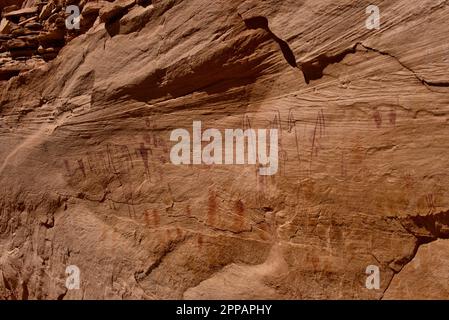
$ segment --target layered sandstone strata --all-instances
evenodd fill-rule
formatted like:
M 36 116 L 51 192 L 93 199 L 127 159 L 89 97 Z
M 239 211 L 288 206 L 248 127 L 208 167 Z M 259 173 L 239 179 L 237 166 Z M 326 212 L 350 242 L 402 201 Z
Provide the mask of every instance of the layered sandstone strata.
M 0 36 L 4 50 L 0 70 L 0 297 L 6 299 L 82 299 L 251 298 L 300 299 L 347 298 L 354 299 L 449 298 L 445 272 L 449 230 L 448 203 L 449 113 L 448 7 L 445 1 L 425 0 L 415 4 L 407 0 L 383 1 L 316 0 L 218 1 L 190 0 L 118 1 L 112 2 L 55 2 L 50 14 L 35 3 L 16 4 L 20 11 L 38 7 L 30 16 L 9 20 L 9 31 Z M 201 121 L 205 128 L 277 129 L 279 133 L 279 171 L 273 176 L 261 176 L 255 165 L 174 165 L 170 160 L 170 133 L 177 128 L 191 128 L 193 121 Z M 80 32 L 64 30 L 65 6 L 75 3 L 82 9 Z M 366 6 L 376 4 L 381 10 L 381 29 L 366 29 Z M 80 290 L 68 290 L 65 285 L 67 265 L 80 268 Z M 380 267 L 380 289 L 366 289 L 366 267 L 372 265 Z M 44 59 L 53 32 L 58 39 L 53 56 Z

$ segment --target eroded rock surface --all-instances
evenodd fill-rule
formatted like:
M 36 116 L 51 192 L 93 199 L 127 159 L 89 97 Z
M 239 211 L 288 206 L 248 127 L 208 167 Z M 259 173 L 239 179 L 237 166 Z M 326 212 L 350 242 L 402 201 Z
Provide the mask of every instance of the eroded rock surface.
M 82 8 L 81 29 L 72 34 L 64 26 L 66 2 L 54 2 L 53 10 L 31 1 L 16 5 L 22 9 L 37 7 L 16 37 L 9 30 L 0 36 L 3 53 L 0 70 L 0 297 L 4 299 L 106 299 L 228 298 L 313 299 L 449 298 L 445 276 L 448 226 L 449 97 L 447 23 L 449 8 L 445 1 L 426 0 L 411 4 L 409 0 L 381 1 L 317 0 L 217 1 L 191 0 L 119 1 L 75 2 Z M 193 121 L 202 121 L 203 128 L 275 128 L 279 130 L 279 170 L 275 176 L 260 176 L 255 165 L 175 165 L 170 162 L 170 133 L 179 127 L 191 130 Z M 365 25 L 367 5 L 375 4 L 381 9 L 381 29 L 369 31 Z M 371 264 L 380 267 L 380 290 L 367 290 L 365 269 Z M 81 272 L 80 290 L 67 290 L 65 269 L 75 264 Z M 51 46 L 54 50 L 47 60 L 43 55 Z

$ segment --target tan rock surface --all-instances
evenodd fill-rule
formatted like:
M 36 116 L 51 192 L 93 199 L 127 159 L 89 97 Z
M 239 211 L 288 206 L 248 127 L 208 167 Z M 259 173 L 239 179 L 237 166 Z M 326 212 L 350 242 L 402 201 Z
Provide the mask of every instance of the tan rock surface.
M 425 0 L 413 5 L 407 0 L 375 1 L 381 10 L 381 29 L 369 31 L 365 26 L 366 8 L 372 2 L 343 0 L 265 1 L 158 0 L 145 7 L 123 5 L 123 0 L 109 6 L 121 9 L 64 45 L 55 59 L 0 83 L 0 297 L 6 299 L 94 299 L 239 298 L 312 299 L 448 298 L 447 285 L 435 285 L 446 280 L 445 270 L 448 232 L 449 84 L 448 7 L 444 1 Z M 260 176 L 254 165 L 175 165 L 170 162 L 170 132 L 178 127 L 191 130 L 194 119 L 202 122 L 204 128 L 277 128 L 279 132 L 279 172 L 274 176 Z M 380 267 L 380 290 L 367 290 L 365 269 L 371 264 Z M 80 268 L 80 290 L 67 290 L 65 269 L 72 264 Z M 108 9 L 99 9 L 106 18 Z
M 385 292 L 384 299 L 438 299 L 447 298 L 447 293 L 449 290 L 449 278 L 448 273 L 449 253 L 447 240 L 438 240 L 438 241 L 421 246 L 413 260 L 403 268 L 403 270 L 392 281 L 388 290 Z

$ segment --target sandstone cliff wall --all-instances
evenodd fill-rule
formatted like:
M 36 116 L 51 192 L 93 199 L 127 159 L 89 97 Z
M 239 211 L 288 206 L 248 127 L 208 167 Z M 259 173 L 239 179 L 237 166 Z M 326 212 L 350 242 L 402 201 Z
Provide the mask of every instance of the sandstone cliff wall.
M 48 3 L 25 4 L 25 8 L 36 8 L 27 27 L 18 25 L 30 17 L 20 17 L 0 38 L 3 47 L 0 64 L 0 297 L 4 299 L 146 299 L 191 298 L 355 299 L 448 298 L 447 259 L 449 228 L 448 165 L 449 151 L 448 6 L 446 1 L 425 0 L 421 1 L 277 0 L 258 1 L 230 0 L 192 0 L 118 1 L 112 3 L 103 1 L 55 3 L 49 15 L 40 16 Z M 279 130 L 279 170 L 274 176 L 261 176 L 254 165 L 175 165 L 170 162 L 170 131 L 179 128 L 191 129 L 194 120 L 201 121 L 204 128 L 275 128 Z M 68 30 L 64 24 L 66 4 L 81 6 L 81 30 Z M 67 290 L 65 270 L 70 264 L 79 267 L 81 283 L 79 290 Z M 381 29 L 366 29 L 367 6 L 374 4 L 380 8 Z M 380 289 L 368 290 L 365 284 L 369 264 L 380 268 Z

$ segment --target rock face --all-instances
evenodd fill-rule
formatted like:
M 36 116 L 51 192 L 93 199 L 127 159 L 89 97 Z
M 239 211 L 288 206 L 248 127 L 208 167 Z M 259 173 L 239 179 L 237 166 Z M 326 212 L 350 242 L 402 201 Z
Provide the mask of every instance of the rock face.
M 68 29 L 65 22 L 66 18 L 73 22 L 68 16 L 62 1 L 51 0 L 50 2 L 29 0 L 25 2 L 16 1 L 16 3 L 9 6 L 5 6 L 2 11 L 2 19 L 0 22 L 0 52 L 2 59 L 0 62 L 0 69 L 4 69 L 9 70 L 8 65 L 13 65 L 18 72 L 7 72 L 1 71 L 1 80 L 7 80 L 11 77 L 34 68 L 46 61 L 50 61 L 56 57 L 60 49 L 69 41 L 73 38 L 87 31 L 93 24 L 98 15 L 98 10 L 89 10 L 82 21 L 83 28 L 74 28 Z M 72 1 L 71 5 L 77 5 L 80 11 L 91 4 L 84 1 Z M 30 69 L 30 64 L 26 65 L 20 61 L 24 60 L 34 61 Z M 24 7 L 20 9 L 18 7 L 21 3 Z M 95 1 L 94 6 L 100 4 Z
M 179 298 L 361 299 L 448 298 L 446 241 L 449 237 L 448 168 L 449 149 L 448 8 L 445 1 L 425 0 L 412 5 L 408 0 L 383 1 L 315 0 L 218 1 L 186 0 L 121 1 L 41 2 L 13 2 L 28 14 L 9 19 L 10 29 L 0 36 L 2 50 L 0 62 L 0 299 L 158 299 Z M 275 175 L 260 175 L 258 165 L 174 165 L 170 158 L 172 130 L 192 130 L 193 121 L 201 121 L 202 129 L 278 129 L 279 165 Z M 75 3 L 82 13 L 79 31 L 65 28 L 65 6 Z M 373 4 L 380 8 L 380 29 L 368 29 L 366 8 Z M 367 266 L 379 267 L 380 288 L 367 286 Z M 68 265 L 79 269 L 79 289 L 66 287 Z

